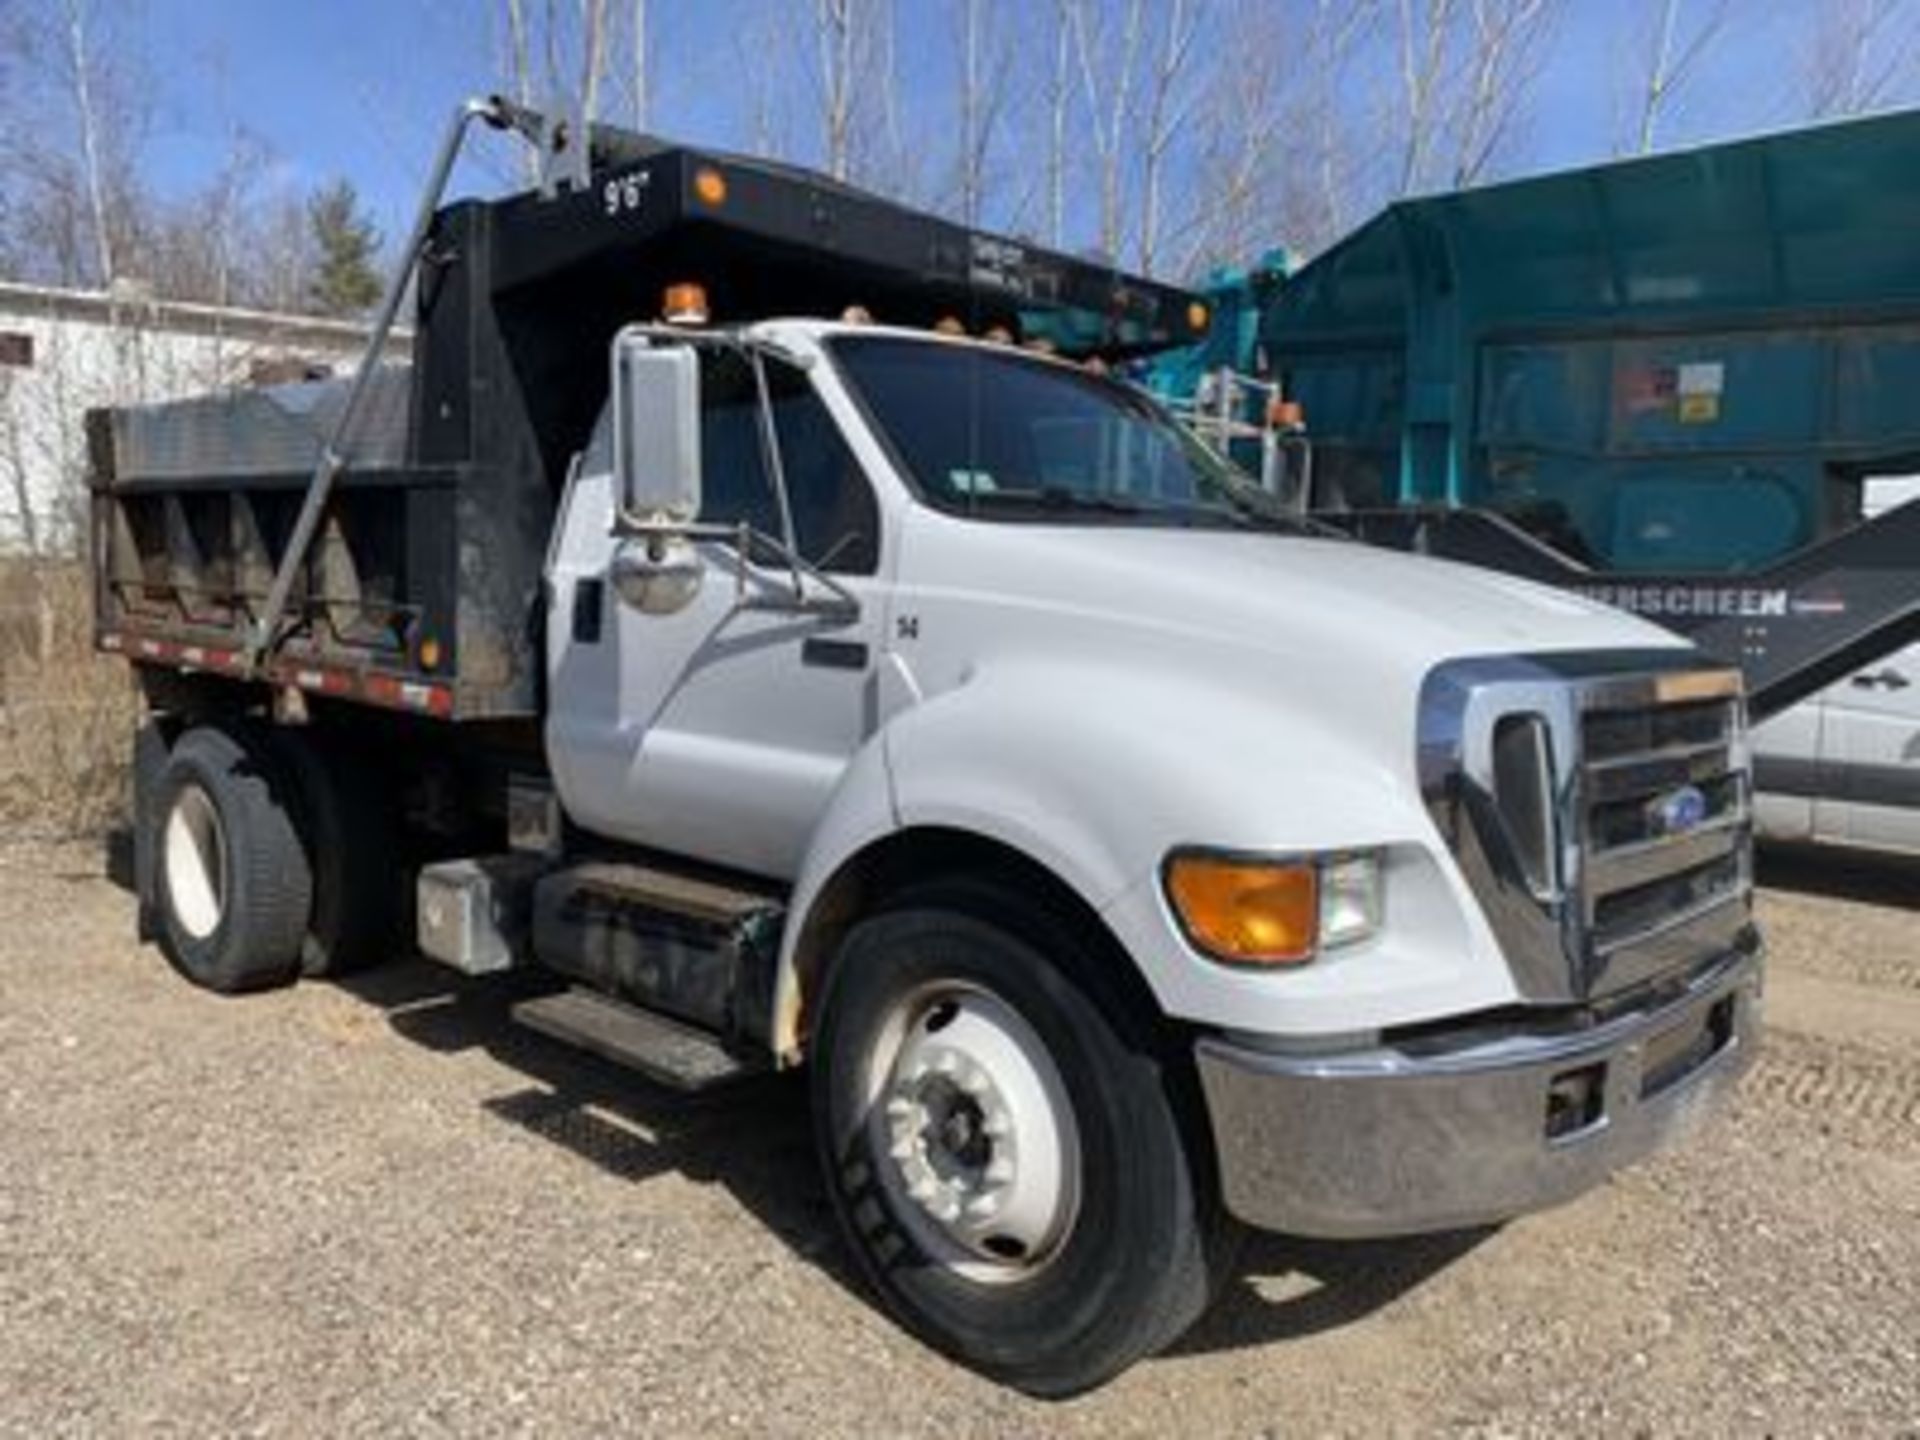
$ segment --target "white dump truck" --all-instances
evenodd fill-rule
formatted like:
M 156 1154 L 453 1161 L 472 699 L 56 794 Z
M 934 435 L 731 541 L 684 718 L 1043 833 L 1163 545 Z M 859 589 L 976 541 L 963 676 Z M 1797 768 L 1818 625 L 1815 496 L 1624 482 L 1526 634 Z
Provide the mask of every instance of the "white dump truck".
M 1754 1051 L 1762 954 L 1750 907 L 1748 776 L 1739 678 L 1667 633 L 1598 605 L 1483 571 L 1371 549 L 1293 518 L 1105 367 L 1205 327 L 1205 309 L 1185 293 L 908 211 L 804 173 L 605 132 L 563 154 L 555 128 L 499 102 L 476 102 L 455 125 L 480 118 L 533 134 L 557 171 L 539 192 L 422 209 L 412 365 L 94 417 L 98 643 L 134 663 L 150 712 L 136 744 L 141 923 L 185 978 L 223 992 L 276 985 L 420 950 L 464 972 L 537 971 L 516 1016 L 545 1033 L 688 1090 L 804 1065 L 825 1182 L 860 1270 L 903 1324 L 971 1366 L 1038 1394 L 1083 1390 L 1173 1339 L 1205 1309 L 1242 1225 L 1342 1238 L 1482 1225 L 1570 1198 L 1645 1154 L 1734 1079 Z

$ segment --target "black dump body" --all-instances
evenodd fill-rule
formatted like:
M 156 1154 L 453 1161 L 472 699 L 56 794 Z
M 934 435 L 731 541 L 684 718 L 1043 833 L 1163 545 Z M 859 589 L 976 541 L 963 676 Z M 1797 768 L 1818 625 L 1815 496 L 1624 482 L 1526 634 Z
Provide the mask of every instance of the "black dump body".
M 887 324 L 930 325 L 951 315 L 977 333 L 995 325 L 1051 340 L 1065 353 L 1119 358 L 1194 340 L 1206 317 L 1187 292 L 948 222 L 790 167 L 673 147 L 614 133 L 584 189 L 451 204 L 438 213 L 419 266 L 411 365 L 380 374 L 275 638 L 256 678 L 317 693 L 457 719 L 526 718 L 540 713 L 541 574 L 557 497 L 608 393 L 608 345 L 621 324 L 657 318 L 668 284 L 702 283 L 717 324 L 775 316 L 836 316 L 856 304 Z M 98 643 L 143 663 L 246 676 L 245 641 L 279 566 L 343 386 L 299 386 L 90 415 Z

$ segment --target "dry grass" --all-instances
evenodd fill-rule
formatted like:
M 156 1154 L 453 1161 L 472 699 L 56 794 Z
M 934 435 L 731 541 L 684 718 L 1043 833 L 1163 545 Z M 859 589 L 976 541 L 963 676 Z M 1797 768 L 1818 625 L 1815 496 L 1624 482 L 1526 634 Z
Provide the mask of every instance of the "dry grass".
M 139 701 L 123 661 L 93 651 L 90 601 L 84 567 L 77 564 L 39 565 L 0 561 L 0 833 L 12 838 L 97 834 L 124 821 L 128 812 L 130 743 Z

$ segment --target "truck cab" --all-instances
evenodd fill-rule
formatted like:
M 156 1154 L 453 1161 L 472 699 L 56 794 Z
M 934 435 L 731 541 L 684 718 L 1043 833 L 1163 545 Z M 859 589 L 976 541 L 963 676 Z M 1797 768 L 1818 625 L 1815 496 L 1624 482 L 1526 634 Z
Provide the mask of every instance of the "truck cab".
M 319 558 L 285 557 L 287 482 L 260 479 L 260 416 L 292 408 L 262 396 L 112 416 L 96 427 L 101 644 L 134 660 L 154 714 L 137 748 L 142 908 L 168 959 L 197 984 L 242 990 L 379 956 L 364 919 L 396 873 L 415 888 L 420 950 L 465 972 L 545 976 L 515 1014 L 532 1027 L 688 1090 L 804 1067 L 822 1172 L 851 1255 L 891 1313 L 929 1342 L 1005 1382 L 1048 1395 L 1086 1389 L 1169 1342 L 1206 1308 L 1244 1227 L 1355 1238 L 1489 1224 L 1574 1196 L 1648 1152 L 1733 1082 L 1755 1052 L 1762 948 L 1752 922 L 1747 744 L 1739 677 L 1667 632 L 1587 600 L 1500 575 L 1364 546 L 1293 515 L 1111 370 L 1118 313 L 1193 315 L 1185 300 L 934 223 L 902 254 L 965 256 L 949 282 L 902 263 L 888 304 L 834 305 L 908 221 L 811 188 L 802 227 L 755 243 L 832 279 L 814 308 L 706 314 L 729 271 L 669 275 L 699 250 L 657 215 L 659 267 L 673 321 L 555 322 L 528 344 L 530 254 L 467 213 L 456 265 L 493 255 L 501 274 L 426 286 L 408 442 L 344 480 Z M 222 639 L 250 610 L 214 611 L 223 577 L 326 562 L 334 584 L 294 586 L 298 618 L 257 666 Z M 662 195 L 737 195 L 744 228 L 783 191 L 738 167 L 702 188 L 699 156 L 629 156 L 604 193 Z M 1034 297 L 1076 287 L 1112 300 L 1094 341 L 1039 322 Z M 959 335 L 941 312 L 982 285 L 1006 318 Z M 596 286 L 621 273 L 569 227 L 564 253 L 595 257 Z M 219 566 L 174 580 L 208 536 Z M 201 473 L 167 471 L 190 429 Z M 430 467 L 452 416 L 467 448 Z M 838 241 L 807 247 L 831 198 Z
M 716 333 L 626 332 L 615 344 L 645 354 L 635 390 L 618 386 L 570 487 L 550 568 L 548 754 L 564 812 L 600 835 L 774 878 L 789 896 L 768 1043 L 784 1062 L 819 1056 L 818 1015 L 870 876 L 969 863 L 1004 877 L 986 914 L 1053 905 L 1096 933 L 1110 974 L 1079 977 L 1180 1038 L 1225 1208 L 1241 1220 L 1302 1234 L 1373 1235 L 1483 1223 L 1570 1195 L 1653 1144 L 1674 1116 L 1745 1062 L 1757 995 L 1738 681 L 1663 631 L 1580 599 L 1478 570 L 1375 551 L 1291 516 L 1133 389 L 1044 354 L 868 324 L 783 321 Z M 1026 1229 L 969 1210 L 992 1193 L 912 1186 L 921 1151 L 888 1121 L 860 1173 L 897 1176 L 909 1215 L 986 1264 L 996 1243 L 1042 1254 L 1073 1200 L 1063 1178 Z M 1006 1100 L 1010 1155 L 1049 1150 L 1084 1119 L 1003 1094 L 995 1059 L 1035 1037 L 969 1014 L 981 1039 L 938 1051 Z M 853 1124 L 834 1105 L 903 1106 L 928 1133 L 915 1032 L 952 1001 L 939 989 L 891 1016 L 875 1085 L 851 1100 L 829 1081 L 829 1126 Z M 624 453 L 622 408 L 653 427 Z

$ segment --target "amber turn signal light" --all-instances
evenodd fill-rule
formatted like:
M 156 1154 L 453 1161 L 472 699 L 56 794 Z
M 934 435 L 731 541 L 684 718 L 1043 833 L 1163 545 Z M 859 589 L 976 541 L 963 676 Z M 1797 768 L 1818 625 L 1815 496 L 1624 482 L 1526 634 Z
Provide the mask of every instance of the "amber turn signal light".
M 1238 964 L 1276 967 L 1310 962 L 1316 950 L 1319 914 L 1318 873 L 1313 861 L 1285 862 L 1251 861 L 1197 853 L 1175 855 L 1168 861 L 1164 875 L 1166 893 L 1190 942 L 1217 960 Z

